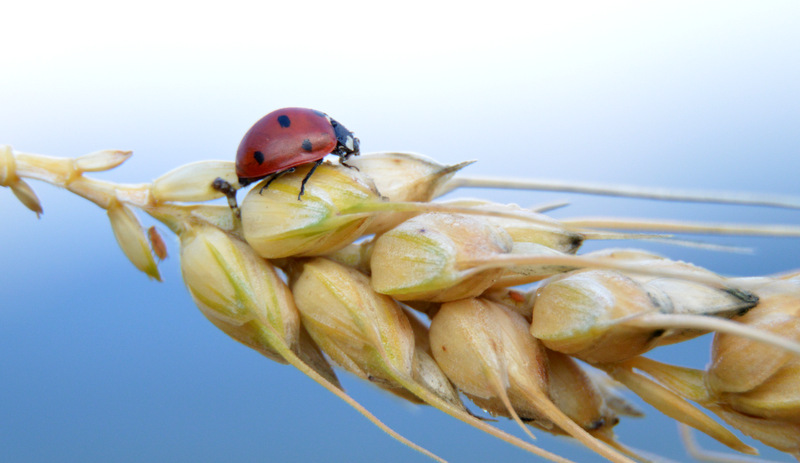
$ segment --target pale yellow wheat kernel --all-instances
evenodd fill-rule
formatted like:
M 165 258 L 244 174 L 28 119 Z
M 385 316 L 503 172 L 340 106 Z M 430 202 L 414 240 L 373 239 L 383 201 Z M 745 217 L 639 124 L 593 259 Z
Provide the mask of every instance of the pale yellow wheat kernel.
M 74 158 L 74 164 L 76 169 L 81 172 L 98 172 L 110 170 L 120 165 L 131 157 L 132 151 L 112 150 L 102 150 Z
M 401 301 L 424 300 L 439 302 L 477 296 L 487 289 L 506 271 L 501 267 L 476 272 L 461 263 L 510 252 L 512 245 L 511 237 L 503 230 L 472 217 L 457 214 L 427 213 L 412 218 L 382 235 L 376 241 L 372 250 L 370 265 L 372 273 L 372 284 L 376 291 L 389 295 Z
M 245 240 L 263 257 L 268 258 L 322 255 L 333 252 L 351 243 L 361 236 L 373 217 L 373 213 L 347 213 L 343 212 L 362 204 L 382 201 L 369 180 L 353 169 L 323 164 L 316 169 L 312 182 L 308 182 L 301 200 L 298 197 L 301 182 L 310 167 L 302 167 L 292 174 L 280 176 L 265 189 L 266 181 L 256 184 L 249 192 L 241 204 L 242 223 Z
M 200 202 L 215 199 L 224 195 L 212 187 L 213 180 L 220 178 L 232 184 L 238 181 L 235 171 L 234 163 L 229 161 L 201 161 L 181 166 L 161 176 L 152 182 L 150 190 L 155 200 L 160 201 Z
M 120 247 L 134 266 L 152 278 L 161 281 L 160 275 L 147 236 L 138 219 L 130 207 L 114 199 L 108 206 L 107 213 L 116 239 Z

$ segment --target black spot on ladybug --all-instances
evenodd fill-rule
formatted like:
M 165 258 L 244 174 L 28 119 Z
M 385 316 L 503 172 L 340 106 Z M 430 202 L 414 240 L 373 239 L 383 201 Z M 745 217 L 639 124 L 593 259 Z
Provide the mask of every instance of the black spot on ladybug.
M 263 164 L 264 160 L 265 160 L 264 155 L 261 151 L 255 151 L 253 155 L 254 158 L 259 165 Z
M 286 128 L 290 127 L 291 123 L 291 121 L 289 117 L 285 115 L 280 115 L 277 119 L 278 122 L 282 128 Z
M 311 152 L 312 150 L 312 144 L 309 139 L 304 139 L 301 146 L 302 146 L 302 149 L 308 152 Z

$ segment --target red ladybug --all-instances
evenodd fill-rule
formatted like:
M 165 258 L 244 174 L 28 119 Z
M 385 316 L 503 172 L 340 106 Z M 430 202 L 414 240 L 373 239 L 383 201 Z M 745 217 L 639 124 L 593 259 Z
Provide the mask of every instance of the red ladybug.
M 264 189 L 275 179 L 285 173 L 294 171 L 297 166 L 310 163 L 315 164 L 302 181 L 298 199 L 303 195 L 305 184 L 327 154 L 339 155 L 342 164 L 348 166 L 345 162 L 350 156 L 359 155 L 359 140 L 342 125 L 322 112 L 304 108 L 284 108 L 269 113 L 254 124 L 244 136 L 237 150 L 236 170 L 240 185 L 244 186 L 265 177 L 270 177 Z

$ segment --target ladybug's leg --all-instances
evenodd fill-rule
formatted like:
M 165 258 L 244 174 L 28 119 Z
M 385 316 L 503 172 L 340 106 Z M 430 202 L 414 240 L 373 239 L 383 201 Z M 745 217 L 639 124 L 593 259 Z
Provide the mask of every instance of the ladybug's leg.
M 237 218 L 241 218 L 241 212 L 238 206 L 236 198 L 236 193 L 237 189 L 227 181 L 221 178 L 216 178 L 212 183 L 212 188 L 218 191 L 226 196 L 228 201 L 229 206 L 234 214 Z
M 267 189 L 270 184 L 279 177 L 284 174 L 294 172 L 295 168 L 291 168 L 286 170 L 277 172 L 271 175 L 265 185 L 259 189 L 259 193 L 260 195 L 263 191 L 263 190 Z
M 306 183 L 319 165 L 323 164 L 323 159 L 319 159 L 321 160 L 316 161 L 302 181 L 300 191 L 298 195 L 298 200 L 301 200 L 301 198 L 304 193 L 304 188 Z
M 355 169 L 355 170 L 360 172 L 360 170 L 355 166 L 350 165 L 346 163 L 347 159 L 352 155 L 351 153 L 345 154 L 339 153 L 335 153 L 339 156 L 341 165 L 350 168 Z
M 341 165 L 344 166 L 348 168 L 355 169 L 355 170 L 360 172 L 360 170 L 358 167 L 351 165 L 347 164 L 343 158 L 340 162 Z

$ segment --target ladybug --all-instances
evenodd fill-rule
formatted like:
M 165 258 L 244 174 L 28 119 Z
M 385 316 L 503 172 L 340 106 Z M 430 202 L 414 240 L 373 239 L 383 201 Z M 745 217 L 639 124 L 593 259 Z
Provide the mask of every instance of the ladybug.
M 302 181 L 298 199 L 303 195 L 305 184 L 326 155 L 333 154 L 339 156 L 342 165 L 349 167 L 345 162 L 350 156 L 359 155 L 359 140 L 349 130 L 323 112 L 305 108 L 284 108 L 269 113 L 254 124 L 244 136 L 238 148 L 236 158 L 236 171 L 240 185 L 244 186 L 266 177 L 270 177 L 263 189 L 282 174 L 294 171 L 296 167 L 306 164 L 315 163 Z

